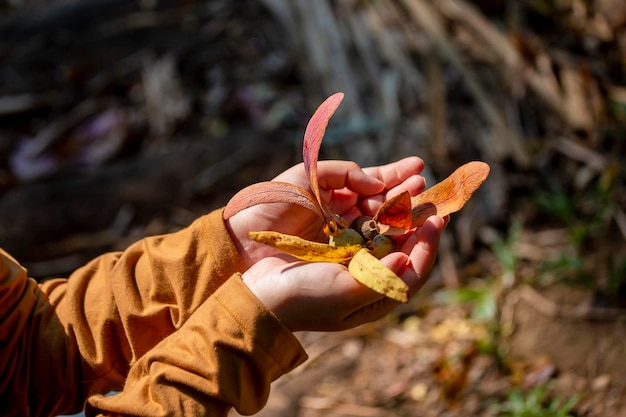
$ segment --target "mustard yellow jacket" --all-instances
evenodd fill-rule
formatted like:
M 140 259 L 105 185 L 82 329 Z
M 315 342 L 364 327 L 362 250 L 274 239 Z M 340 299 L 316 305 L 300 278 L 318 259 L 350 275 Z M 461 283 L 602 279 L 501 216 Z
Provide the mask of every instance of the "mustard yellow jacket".
M 244 285 L 240 275 L 245 267 L 223 222 L 222 211 L 218 210 L 200 218 L 187 228 L 175 233 L 143 239 L 124 251 L 102 255 L 76 271 L 67 279 L 53 279 L 41 284 L 27 277 L 27 271 L 9 255 L 0 249 L 0 416 L 51 416 L 78 412 L 85 407 L 87 415 L 174 416 L 226 416 L 231 406 L 244 415 L 256 413 L 267 401 L 270 382 L 302 363 L 307 356 L 295 337 Z M 121 391 L 113 396 L 102 396 L 109 391 Z

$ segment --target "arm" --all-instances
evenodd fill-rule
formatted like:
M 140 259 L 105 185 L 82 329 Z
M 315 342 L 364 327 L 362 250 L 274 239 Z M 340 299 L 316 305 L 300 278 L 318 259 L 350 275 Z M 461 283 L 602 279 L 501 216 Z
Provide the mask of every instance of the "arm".
M 293 335 L 258 300 L 247 288 L 238 276 L 233 276 L 212 295 L 186 322 L 179 330 L 165 339 L 141 358 L 131 369 L 123 393 L 109 397 L 98 396 L 90 398 L 87 409 L 89 415 L 93 413 L 156 416 L 174 415 L 187 416 L 226 416 L 230 407 L 235 407 L 239 413 L 246 415 L 252 414 L 260 410 L 268 399 L 270 382 L 293 369 L 306 359 L 306 355 Z
M 120 395 L 105 399 L 97 397 L 90 402 L 91 409 L 98 408 L 105 416 L 111 409 L 131 415 L 140 409 L 167 410 L 182 404 L 192 407 L 201 402 L 216 415 L 224 415 L 228 401 L 245 409 L 258 407 L 262 397 L 248 397 L 242 386 L 261 393 L 277 375 L 278 369 L 286 370 L 305 359 L 305 354 L 293 336 L 242 284 L 238 273 L 245 268 L 225 228 L 220 210 L 199 219 L 189 227 L 177 233 L 144 239 L 123 252 L 103 255 L 75 272 L 68 280 L 55 279 L 38 286 L 14 260 L 3 253 L 0 290 L 2 321 L 2 388 L 0 406 L 17 413 L 28 411 L 32 415 L 52 415 L 80 410 L 85 399 L 97 393 L 124 389 Z M 260 347 L 270 333 L 282 343 L 281 349 L 274 349 L 284 357 L 277 363 L 266 362 L 254 347 Z M 220 299 L 236 299 L 243 287 L 248 303 L 233 306 L 210 296 L 227 281 Z M 186 376 L 198 368 L 215 374 L 193 379 Z M 178 391 L 163 380 L 183 380 L 188 388 L 177 385 Z M 238 336 L 247 340 L 235 349 L 230 347 Z M 242 385 L 227 384 L 237 378 Z

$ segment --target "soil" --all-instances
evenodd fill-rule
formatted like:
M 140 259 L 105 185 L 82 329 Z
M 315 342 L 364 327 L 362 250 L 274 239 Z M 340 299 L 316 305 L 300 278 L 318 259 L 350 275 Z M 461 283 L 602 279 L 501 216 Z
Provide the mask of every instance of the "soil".
M 626 341 L 624 337 L 625 312 L 602 318 L 592 317 L 587 313 L 578 316 L 559 316 L 549 309 L 557 305 L 585 311 L 591 296 L 590 292 L 564 287 L 556 287 L 540 294 L 529 288 L 514 290 L 505 297 L 504 303 L 511 320 L 508 324 L 512 334 L 499 340 L 499 349 L 506 351 L 507 363 L 503 363 L 494 352 L 478 352 L 467 365 L 445 374 L 441 369 L 441 361 L 454 368 L 454 354 L 471 352 L 472 341 L 484 337 L 488 330 L 468 318 L 466 309 L 438 306 L 423 312 L 428 295 L 413 306 L 421 311 L 404 317 L 398 313 L 382 321 L 346 332 L 326 334 L 299 334 L 311 358 L 301 368 L 275 382 L 266 408 L 258 416 L 294 416 L 303 417 L 332 416 L 496 416 L 495 406 L 506 402 L 512 387 L 545 384 L 550 388 L 550 398 L 565 400 L 576 397 L 576 405 L 572 413 L 577 416 L 626 416 L 626 388 L 624 352 Z M 461 377 L 466 372 L 466 381 Z

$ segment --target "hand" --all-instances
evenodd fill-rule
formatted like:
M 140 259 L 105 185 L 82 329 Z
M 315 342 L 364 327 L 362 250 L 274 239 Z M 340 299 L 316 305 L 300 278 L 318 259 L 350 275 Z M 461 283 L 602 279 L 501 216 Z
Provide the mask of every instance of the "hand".
M 413 196 L 424 190 L 424 179 L 419 175 L 424 167 L 423 161 L 416 157 L 409 157 L 387 165 L 361 169 L 355 162 L 339 161 L 319 161 L 318 166 L 318 178 L 322 196 L 330 205 L 331 210 L 351 221 L 362 214 L 373 215 L 385 200 L 406 190 Z M 292 235 L 296 235 L 309 240 L 326 241 L 322 231 L 324 220 L 311 211 L 294 204 L 273 203 L 255 206 L 237 213 L 225 222 L 240 254 L 248 267 L 268 256 L 276 254 L 276 250 L 268 246 L 256 243 L 248 238 L 248 232 L 271 230 Z M 298 164 L 279 175 L 273 180 L 291 183 L 305 189 L 309 189 L 309 182 L 302 164 Z
M 330 331 L 347 329 L 381 318 L 399 303 L 378 293 L 359 283 L 352 277 L 344 265 L 321 262 L 316 263 L 296 262 L 282 255 L 277 255 L 260 260 L 242 275 L 244 282 L 266 307 L 276 314 L 290 330 Z M 407 283 L 410 289 L 410 295 L 414 295 L 421 287 L 427 279 L 435 261 L 440 235 L 446 223 L 441 217 L 432 216 L 415 232 L 410 235 L 399 251 L 383 257 L 380 261 L 393 271 Z

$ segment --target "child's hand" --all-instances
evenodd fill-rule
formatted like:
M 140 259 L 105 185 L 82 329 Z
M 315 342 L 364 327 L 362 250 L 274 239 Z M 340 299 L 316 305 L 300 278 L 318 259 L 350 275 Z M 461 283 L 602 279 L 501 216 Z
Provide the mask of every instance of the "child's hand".
M 350 328 L 381 318 L 399 303 L 358 283 L 350 274 L 345 266 L 340 264 L 320 262 L 310 263 L 294 261 L 283 255 L 275 255 L 260 260 L 242 275 L 244 282 L 266 307 L 276 314 L 290 330 L 330 331 Z M 393 271 L 407 283 L 410 288 L 410 295 L 414 295 L 421 287 L 427 279 L 435 261 L 440 235 L 446 223 L 441 217 L 432 216 L 415 232 L 409 236 L 399 251 L 383 257 L 380 261 Z

